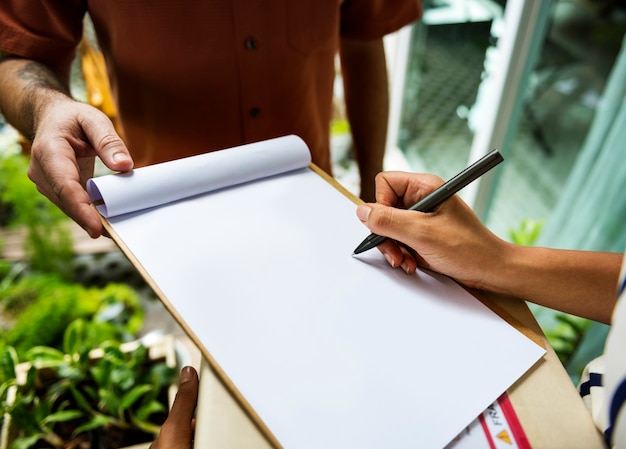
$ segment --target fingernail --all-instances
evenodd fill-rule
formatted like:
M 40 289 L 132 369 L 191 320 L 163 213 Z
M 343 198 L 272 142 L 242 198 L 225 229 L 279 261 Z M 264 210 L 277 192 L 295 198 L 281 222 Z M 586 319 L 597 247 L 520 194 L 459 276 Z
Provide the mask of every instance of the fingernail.
M 366 205 L 362 205 L 357 208 L 357 217 L 362 221 L 367 222 L 368 219 L 372 208 Z
M 118 163 L 123 162 L 127 162 L 129 159 L 128 155 L 122 152 L 117 152 L 112 155 L 112 158 L 113 162 Z
M 392 268 L 396 268 L 396 264 L 394 258 L 391 256 L 387 254 L 385 254 L 385 257 L 388 262 Z
M 182 369 L 179 382 L 181 385 L 192 380 L 193 378 L 193 372 L 191 366 L 187 366 Z

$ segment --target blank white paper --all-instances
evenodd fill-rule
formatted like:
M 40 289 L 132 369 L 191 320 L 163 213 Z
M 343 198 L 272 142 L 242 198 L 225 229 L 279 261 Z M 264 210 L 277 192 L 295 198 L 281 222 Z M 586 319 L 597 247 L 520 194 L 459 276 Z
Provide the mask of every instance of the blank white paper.
M 450 279 L 422 271 L 412 276 L 390 268 L 377 249 L 352 258 L 352 251 L 369 232 L 356 218 L 354 204 L 309 168 L 302 168 L 109 219 L 115 232 L 201 344 L 285 449 L 384 448 L 443 448 L 541 357 L 545 352 Z

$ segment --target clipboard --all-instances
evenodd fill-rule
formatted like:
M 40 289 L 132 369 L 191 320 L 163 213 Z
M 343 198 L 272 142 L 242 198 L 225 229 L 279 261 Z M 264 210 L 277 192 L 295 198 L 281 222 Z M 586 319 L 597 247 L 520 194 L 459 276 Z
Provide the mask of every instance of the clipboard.
M 450 279 L 421 270 L 412 277 L 391 268 L 375 250 L 357 260 L 351 257 L 352 246 L 370 232 L 355 218 L 353 202 L 310 163 L 308 149 L 300 137 L 287 136 L 136 170 L 132 173 L 92 179 L 87 186 L 93 201 L 102 200 L 107 212 L 115 208 L 116 193 L 127 204 L 144 203 L 148 206 L 104 218 L 106 229 L 198 348 L 230 392 L 274 448 L 415 447 L 442 448 L 545 354 L 543 350 Z M 218 188 L 206 190 L 193 180 L 196 175 L 218 177 Z M 448 409 L 451 402 L 459 404 L 443 423 L 436 415 L 440 406 Z M 189 195 L 170 195 L 183 184 L 191 188 Z M 286 171 L 277 168 L 283 155 L 288 161 Z M 270 172 L 258 176 L 258 166 L 269 166 Z M 501 358 L 493 359 L 494 348 L 503 350 Z M 139 184 L 148 178 L 156 188 Z M 237 170 L 243 170 L 245 177 L 237 178 Z M 135 200 L 128 197 L 142 191 Z

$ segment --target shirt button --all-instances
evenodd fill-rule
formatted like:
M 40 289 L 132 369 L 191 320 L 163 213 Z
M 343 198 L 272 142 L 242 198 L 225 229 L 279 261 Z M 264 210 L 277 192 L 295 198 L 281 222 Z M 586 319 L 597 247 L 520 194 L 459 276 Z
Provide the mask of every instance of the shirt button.
M 256 107 L 254 107 L 250 109 L 249 113 L 252 118 L 256 118 L 260 116 L 261 111 L 260 108 Z
M 244 45 L 247 50 L 253 50 L 257 49 L 258 44 L 257 40 L 253 37 L 249 37 L 245 40 Z

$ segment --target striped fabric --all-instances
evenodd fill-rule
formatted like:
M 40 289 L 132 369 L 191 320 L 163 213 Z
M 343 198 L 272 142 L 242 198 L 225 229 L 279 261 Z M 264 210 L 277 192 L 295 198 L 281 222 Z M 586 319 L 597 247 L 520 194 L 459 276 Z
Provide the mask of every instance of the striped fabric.
M 608 447 L 613 448 L 626 448 L 626 304 L 626 257 L 622 267 L 618 289 L 618 302 L 613 314 L 611 330 L 607 339 L 604 355 L 590 362 L 586 368 L 579 385 L 579 389 L 581 396 L 591 412 L 596 424 L 603 433 Z

